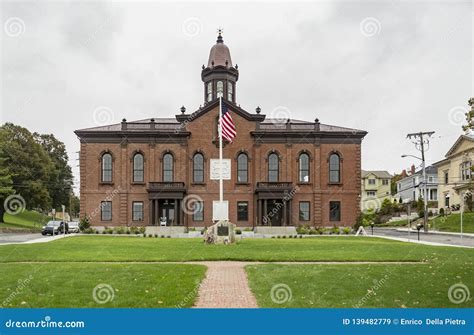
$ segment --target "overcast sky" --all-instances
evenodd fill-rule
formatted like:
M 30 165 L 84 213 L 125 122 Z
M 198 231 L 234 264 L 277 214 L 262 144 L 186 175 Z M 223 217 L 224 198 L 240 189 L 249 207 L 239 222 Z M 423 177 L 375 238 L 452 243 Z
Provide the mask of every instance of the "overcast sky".
M 467 109 L 467 101 L 472 95 L 472 8 L 470 2 L 371 2 L 367 1 L 250 3 L 194 2 L 35 2 L 2 2 L 1 65 L 1 121 L 15 123 L 41 133 L 53 133 L 65 143 L 77 178 L 77 154 L 79 143 L 73 130 L 118 122 L 124 117 L 128 120 L 174 116 L 184 104 L 192 112 L 203 103 L 203 87 L 200 76 L 202 64 L 207 63 L 210 48 L 215 43 L 217 26 L 224 27 L 224 42 L 229 46 L 234 64 L 239 64 L 240 77 L 237 86 L 237 102 L 250 113 L 259 105 L 268 117 L 288 110 L 291 118 L 312 121 L 317 117 L 323 123 L 362 129 L 369 132 L 363 143 L 363 168 L 398 172 L 413 162 L 399 157 L 402 153 L 417 154 L 412 143 L 404 138 L 408 132 L 436 130 L 427 155 L 429 163 L 440 160 L 461 133 L 462 115 Z

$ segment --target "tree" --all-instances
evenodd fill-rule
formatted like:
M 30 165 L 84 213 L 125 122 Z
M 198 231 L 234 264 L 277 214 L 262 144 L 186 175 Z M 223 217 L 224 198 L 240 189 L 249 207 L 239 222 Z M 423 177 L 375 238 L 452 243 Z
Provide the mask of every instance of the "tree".
M 470 98 L 468 102 L 472 109 L 465 114 L 466 118 L 466 125 L 463 125 L 462 127 L 463 131 L 469 131 L 474 130 L 474 98 Z
M 5 202 L 8 196 L 14 193 L 12 175 L 9 170 L 6 166 L 6 159 L 0 150 L 0 223 L 3 223 L 4 221 L 3 217 L 6 209 Z
M 6 123 L 0 127 L 0 151 L 6 163 L 5 173 L 10 175 L 13 183 L 12 187 L 24 200 L 27 208 L 50 208 L 52 201 L 49 193 L 48 184 L 54 169 L 54 165 L 51 159 L 41 145 L 36 142 L 32 134 L 25 128 L 10 123 Z
M 52 206 L 57 209 L 62 205 L 69 207 L 70 194 L 72 189 L 73 181 L 72 171 L 68 163 L 68 157 L 65 145 L 51 134 L 42 134 L 34 133 L 33 136 L 36 142 L 41 145 L 49 156 L 54 166 L 54 168 L 50 174 L 47 186 L 50 197 L 52 202 Z

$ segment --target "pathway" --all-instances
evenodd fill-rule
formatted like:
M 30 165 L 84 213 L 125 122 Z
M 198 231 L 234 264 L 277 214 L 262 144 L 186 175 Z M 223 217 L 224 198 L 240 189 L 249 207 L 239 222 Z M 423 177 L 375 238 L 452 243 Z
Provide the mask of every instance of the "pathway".
M 198 263 L 207 266 L 206 278 L 203 281 L 200 286 L 198 297 L 195 307 L 200 308 L 258 308 L 257 302 L 248 285 L 248 281 L 244 266 L 251 263 L 226 261 L 219 262 L 200 262 Z

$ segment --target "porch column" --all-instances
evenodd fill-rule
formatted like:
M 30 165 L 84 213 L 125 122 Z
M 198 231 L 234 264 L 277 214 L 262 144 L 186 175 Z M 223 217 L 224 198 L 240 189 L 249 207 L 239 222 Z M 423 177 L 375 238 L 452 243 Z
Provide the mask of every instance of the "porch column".
M 263 219 L 267 216 L 267 200 L 266 199 L 262 200 L 263 202 L 263 208 L 264 212 L 262 218 L 262 226 L 265 223 Z M 268 222 L 268 217 L 267 219 L 267 224 Z M 270 221 L 270 225 L 271 227 L 271 223 Z
M 255 225 L 261 225 L 262 215 L 262 200 L 258 199 L 257 200 L 257 218 Z
M 178 209 L 178 205 L 177 207 L 178 201 L 178 199 L 175 199 L 174 202 L 174 212 L 173 225 L 179 225 L 179 223 L 177 219 L 179 218 Z
M 179 222 L 182 227 L 184 224 L 184 214 L 182 210 L 181 201 L 182 200 L 176 200 L 179 201 L 178 211 L 179 213 Z
M 154 223 L 152 224 L 156 225 L 154 224 L 159 224 L 159 200 L 157 199 L 154 200 L 155 203 L 154 208 L 155 212 Z
M 288 221 L 287 225 L 291 225 L 292 221 L 291 210 L 292 202 L 290 199 L 288 202 L 288 216 L 287 223 Z
M 283 224 L 284 226 L 288 226 L 287 213 L 287 201 L 283 200 Z
M 148 224 L 151 225 L 152 225 L 154 221 L 153 218 L 154 213 L 153 208 L 154 200 L 150 200 L 148 201 L 149 211 L 149 220 Z

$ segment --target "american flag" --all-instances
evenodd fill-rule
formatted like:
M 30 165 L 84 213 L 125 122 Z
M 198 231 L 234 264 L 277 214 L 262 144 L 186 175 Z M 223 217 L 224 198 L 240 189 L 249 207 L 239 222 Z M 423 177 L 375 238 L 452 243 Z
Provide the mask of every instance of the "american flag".
M 221 114 L 222 124 L 222 137 L 230 142 L 234 141 L 233 140 L 236 136 L 236 130 L 235 125 L 232 119 L 230 111 L 228 107 L 222 99 L 221 100 L 221 110 L 222 116 Z

